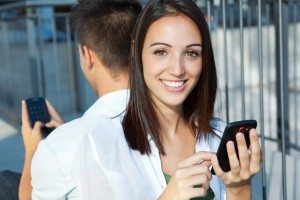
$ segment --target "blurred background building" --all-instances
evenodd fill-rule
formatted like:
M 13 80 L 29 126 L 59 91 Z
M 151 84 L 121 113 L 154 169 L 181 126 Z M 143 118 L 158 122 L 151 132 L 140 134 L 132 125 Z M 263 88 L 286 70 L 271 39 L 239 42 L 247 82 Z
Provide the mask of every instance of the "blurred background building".
M 210 27 L 219 79 L 219 89 L 215 111 L 216 116 L 228 122 L 237 120 L 253 118 L 259 121 L 258 128 L 265 157 L 265 161 L 262 166 L 262 173 L 256 176 L 254 182 L 254 199 L 300 199 L 300 122 L 299 118 L 300 106 L 300 0 L 198 0 L 197 3 L 204 13 Z M 20 130 L 20 116 L 21 100 L 35 96 L 43 96 L 50 100 L 67 121 L 79 116 L 95 101 L 96 97 L 81 73 L 75 39 L 71 32 L 69 24 L 69 12 L 71 7 L 76 4 L 76 0 L 46 0 L 24 1 L 0 0 L 0 170 L 8 169 L 21 172 L 24 152 Z

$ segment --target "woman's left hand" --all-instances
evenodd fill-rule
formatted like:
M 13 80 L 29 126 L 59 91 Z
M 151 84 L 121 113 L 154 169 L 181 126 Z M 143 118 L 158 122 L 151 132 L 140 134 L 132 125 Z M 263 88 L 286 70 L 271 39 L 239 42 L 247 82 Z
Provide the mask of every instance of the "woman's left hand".
M 236 191 L 237 192 L 241 189 L 246 187 L 251 189 L 251 179 L 254 175 L 260 171 L 260 165 L 262 158 L 262 156 L 257 134 L 256 129 L 251 129 L 249 134 L 250 140 L 250 153 L 247 147 L 245 139 L 244 134 L 240 132 L 236 134 L 236 139 L 238 148 L 238 152 L 235 151 L 234 144 L 232 141 L 227 142 L 227 150 L 231 169 L 232 170 L 228 172 L 224 172 L 219 165 L 215 154 L 212 158 L 212 165 L 217 176 L 221 179 L 227 190 Z M 238 160 L 237 152 L 239 156 Z

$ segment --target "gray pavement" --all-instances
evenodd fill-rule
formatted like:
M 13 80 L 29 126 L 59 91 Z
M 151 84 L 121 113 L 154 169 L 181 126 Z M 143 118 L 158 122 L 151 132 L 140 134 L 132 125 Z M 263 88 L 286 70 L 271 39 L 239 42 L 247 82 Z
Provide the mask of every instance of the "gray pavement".
M 23 162 L 24 158 L 24 148 L 21 134 L 17 130 L 7 123 L 1 119 L 0 120 L 0 171 L 5 170 L 10 170 L 18 172 L 22 171 Z

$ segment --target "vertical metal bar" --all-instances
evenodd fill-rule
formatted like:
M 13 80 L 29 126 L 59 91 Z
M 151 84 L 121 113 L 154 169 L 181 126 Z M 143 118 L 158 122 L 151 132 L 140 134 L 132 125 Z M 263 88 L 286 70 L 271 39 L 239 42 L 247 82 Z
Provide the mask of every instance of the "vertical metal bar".
M 226 4 L 225 0 L 222 0 L 222 6 L 223 24 L 224 42 L 224 56 L 225 74 L 225 84 L 226 102 L 226 118 L 227 124 L 229 121 L 229 98 L 228 77 L 228 67 L 227 50 L 227 35 L 226 18 Z
M 2 26 L 3 32 L 3 46 L 4 51 L 5 65 L 4 65 L 6 69 L 6 83 L 8 83 L 8 87 L 6 87 L 5 92 L 6 93 L 5 97 L 5 103 L 8 107 L 10 105 L 9 102 L 11 101 L 10 96 L 10 92 L 12 91 L 10 87 L 11 87 L 10 80 L 10 68 L 9 70 L 10 64 L 10 56 L 9 49 L 10 51 L 9 45 L 8 28 L 8 22 L 4 22 Z
M 29 94 L 27 90 L 29 90 L 26 88 L 25 92 L 22 86 L 29 83 L 27 80 L 28 74 L 26 73 L 26 69 L 24 68 L 24 64 L 29 62 L 28 61 L 24 55 L 21 55 L 19 61 L 18 66 L 22 66 L 18 71 L 24 75 L 26 74 L 26 77 L 19 78 L 19 82 L 17 87 L 19 87 L 19 92 L 18 90 L 19 97 L 18 101 L 23 98 L 24 98 L 25 94 Z M 20 20 L 19 18 L 19 26 L 18 30 L 23 31 L 25 31 L 24 26 L 25 22 L 26 23 L 24 19 L 25 18 L 25 14 Z M 20 36 L 20 49 L 22 49 L 22 51 L 27 52 L 25 49 L 26 49 L 26 47 L 25 40 L 24 42 L 22 36 Z
M 7 99 L 6 97 L 8 107 L 13 107 L 13 103 L 12 94 L 13 90 L 12 85 L 11 67 L 10 69 L 11 63 L 11 59 L 10 61 L 11 55 L 10 50 L 11 50 L 10 46 L 9 33 L 8 35 L 11 26 L 9 22 L 8 22 L 6 23 L 5 24 L 4 29 L 5 43 L 4 41 L 5 49 L 5 56 L 7 59 L 7 64 L 6 68 L 7 72 L 7 84 L 8 82 L 7 91 Z
M 14 70 L 16 64 L 16 60 L 15 59 L 11 59 L 11 65 L 9 66 L 10 72 L 10 85 L 15 85 L 15 82 L 14 73 L 12 73 Z M 11 52 L 14 52 L 18 47 L 17 36 L 13 36 L 11 42 L 10 41 L 10 46 Z M 16 30 L 16 20 L 14 20 L 10 22 L 10 30 L 12 31 Z M 11 95 L 11 105 L 14 105 L 15 103 L 15 98 L 16 92 L 12 92 Z M 14 113 L 15 111 L 14 106 L 13 106 L 9 109 L 13 110 Z
M 207 15 L 208 17 L 207 22 L 209 27 L 209 31 L 211 31 L 212 26 L 211 28 L 212 24 L 211 23 L 211 0 L 207 0 Z
M 256 47 L 253 46 L 254 41 L 252 44 L 253 38 L 251 35 L 252 28 L 252 7 L 249 1 L 248 5 L 247 18 L 248 37 L 248 44 L 249 53 L 248 57 L 251 58 L 253 57 L 252 49 Z M 249 85 L 248 94 L 250 93 L 249 98 L 250 98 L 249 107 L 251 108 L 255 107 L 252 105 L 254 105 L 253 100 L 252 101 L 254 95 L 252 89 L 253 85 L 250 81 Z M 253 61 L 251 60 L 253 59 L 249 59 L 247 63 L 248 63 L 250 69 L 251 69 Z M 248 77 L 252 80 L 252 74 L 250 70 Z M 252 108 L 249 114 L 252 116 L 253 114 L 253 110 Z
M 75 91 L 76 87 L 75 80 L 74 66 L 74 62 L 72 56 L 72 46 L 70 25 L 70 21 L 69 16 L 65 16 L 66 22 L 66 26 L 67 44 L 67 51 L 69 68 L 69 72 L 71 89 L 72 108 L 72 110 L 74 114 L 76 113 L 77 103 L 78 102 L 76 98 Z
M 261 144 L 263 155 L 265 155 L 265 143 L 264 124 L 264 86 L 263 88 L 264 82 L 264 76 L 262 57 L 262 23 L 261 18 L 262 13 L 261 4 L 261 0 L 258 0 L 258 44 L 259 72 L 259 79 L 260 101 L 260 120 Z M 263 162 L 262 165 L 262 183 L 263 199 L 265 200 L 267 199 L 266 194 L 266 173 L 265 162 Z
M 38 67 L 36 57 L 38 53 L 36 44 L 35 35 L 35 31 L 34 33 L 35 28 L 34 23 L 33 21 L 34 17 L 33 15 L 29 13 L 26 18 L 26 28 L 27 38 L 28 50 L 29 64 L 31 80 L 31 86 L 33 93 L 34 96 L 38 96 L 42 94 L 42 79 L 41 73 L 42 75 L 41 69 Z
M 36 35 L 37 37 L 37 48 L 38 50 L 36 54 L 37 66 L 39 72 L 38 73 L 39 85 L 40 83 L 39 89 L 40 95 L 45 96 L 46 94 L 45 78 L 44 71 L 44 66 L 42 61 L 44 48 L 43 47 L 43 39 L 42 26 L 42 22 L 41 17 L 39 17 L 36 13 L 34 16 L 34 20 L 35 18 L 37 22 L 38 35 Z
M 3 71 L 4 71 L 5 65 L 6 67 L 5 60 L 3 57 L 3 53 L 2 52 L 4 48 L 3 47 L 3 37 L 0 37 L 0 50 L 1 54 L 0 55 L 0 59 L 1 59 L 3 64 L 0 66 L 0 70 Z M 4 86 L 4 77 L 2 72 L 0 75 L 0 90 L 2 91 L 2 95 L 0 95 L 0 102 L 3 102 L 4 101 L 3 97 L 5 96 L 5 92 L 7 92 L 2 89 L 4 89 L 3 84 Z M 2 25 L 3 27 L 3 22 L 4 21 L 0 20 L 0 35 L 3 35 L 3 30 Z
M 281 123 L 281 132 L 282 138 L 281 136 L 282 142 L 282 169 L 282 183 L 283 195 L 283 199 L 286 200 L 287 198 L 287 192 L 286 183 L 287 185 L 286 178 L 286 149 L 285 136 L 286 132 L 285 127 L 285 119 L 284 96 L 283 92 L 284 90 L 283 75 L 284 71 L 283 67 L 283 35 L 282 30 L 283 32 L 282 23 L 282 13 L 283 15 L 282 8 L 282 0 L 278 0 L 278 5 L 279 17 L 278 15 L 279 21 L 279 59 L 280 79 L 280 95 Z
M 3 37 L 0 37 L 0 50 L 1 54 L 0 55 L 0 59 L 1 59 L 3 64 L 0 66 L 0 70 L 3 71 L 4 71 L 3 67 L 5 67 L 5 61 L 2 56 L 4 55 L 2 55 L 3 53 L 2 54 L 3 48 Z M 2 91 L 2 95 L 0 95 L 0 102 L 3 102 L 3 96 L 5 96 L 5 92 L 2 87 L 4 86 L 2 85 L 4 82 L 3 73 L 1 73 L 0 76 L 0 90 Z M 3 27 L 3 22 L 4 21 L 0 20 L 0 35 L 3 35 L 2 31 L 3 31 L 2 25 Z
M 241 68 L 241 95 L 242 103 L 241 101 L 242 107 L 242 119 L 245 119 L 245 88 L 244 71 L 244 43 L 243 26 L 243 15 L 242 0 L 239 0 L 239 8 L 240 28 L 240 50 Z
M 234 4 L 230 6 L 229 9 L 230 13 L 229 11 L 229 26 L 230 28 L 234 28 L 234 22 L 235 18 L 234 20 L 235 16 L 235 5 Z
M 268 24 L 266 32 L 267 32 L 267 40 L 266 44 L 267 48 L 267 53 L 266 60 L 267 60 L 266 64 L 267 68 L 266 66 L 267 82 L 267 86 L 266 88 L 268 96 L 267 101 L 268 102 L 270 102 L 271 98 L 271 76 L 271 58 L 270 60 L 271 54 L 271 49 L 270 45 L 271 43 L 270 39 L 271 31 L 270 32 L 271 25 L 270 18 L 271 20 L 270 13 L 270 5 L 269 1 L 266 5 L 266 20 Z M 272 125 L 273 114 L 271 112 L 271 103 L 268 103 L 268 109 L 269 119 L 267 124 L 269 124 L 269 126 L 268 133 L 275 133 L 275 131 Z M 269 134 L 267 135 L 270 136 Z
M 300 72 L 298 67 L 298 70 L 296 66 L 299 64 L 299 58 L 300 57 L 296 56 L 297 60 L 296 61 L 297 64 L 295 66 L 296 73 L 294 74 L 298 74 L 297 75 L 296 79 L 300 79 L 300 74 L 299 76 Z M 299 144 L 298 134 L 300 134 L 300 128 L 298 123 L 296 127 L 297 133 L 297 144 Z M 298 103 L 299 101 L 300 91 L 299 92 L 296 97 L 297 103 L 295 106 L 297 107 L 295 108 L 299 108 Z M 296 116 L 297 118 L 294 119 L 299 119 L 299 109 L 297 109 Z M 300 1 L 299 3 L 297 2 L 298 4 L 296 10 L 298 11 L 300 8 Z M 299 41 L 299 36 L 297 33 L 297 43 L 295 42 L 296 45 Z M 296 48 L 296 52 L 299 52 L 299 46 L 295 46 L 298 48 Z M 299 88 L 296 88 L 300 90 L 300 82 L 299 84 Z M 297 17 L 298 19 L 298 16 Z
M 56 23 L 56 19 L 54 15 L 54 13 L 53 12 L 51 18 L 52 30 L 52 34 L 53 46 L 54 64 L 55 77 L 56 91 L 56 97 L 58 108 L 59 109 L 61 104 L 60 101 L 59 97 L 60 95 L 59 79 L 60 75 L 58 65 L 58 49 L 57 40 Z
M 294 88 L 294 108 L 297 108 L 297 71 L 297 49 L 298 45 L 297 36 L 297 4 L 298 3 L 294 2 L 293 9 L 293 18 L 294 24 L 293 22 L 294 30 L 293 28 L 294 43 L 293 41 L 294 47 Z M 298 145 L 298 135 L 297 133 L 298 127 L 297 118 L 298 120 L 297 111 L 299 109 L 294 109 L 294 128 L 295 140 L 295 144 Z
M 8 75 L 9 93 L 8 100 L 9 100 L 8 104 L 10 108 L 12 108 L 14 107 L 13 88 L 13 74 L 12 67 L 11 67 L 13 63 L 12 56 L 12 50 L 11 46 L 13 42 L 14 41 L 10 40 L 9 36 L 7 34 L 8 39 L 7 42 L 8 48 L 6 49 L 9 62 L 8 69 Z M 14 23 L 10 22 L 8 24 L 8 33 L 13 30 L 13 24 Z
M 15 85 L 17 87 L 17 91 L 16 96 L 14 99 L 16 101 L 16 105 L 19 101 L 20 102 L 22 94 L 22 86 L 21 82 L 22 82 L 21 78 L 16 77 L 16 74 L 13 75 L 15 76 L 14 81 L 16 82 Z M 21 25 L 22 19 L 18 19 L 16 22 L 16 30 L 21 31 L 22 31 L 22 27 Z M 22 39 L 20 35 L 16 37 L 18 38 L 17 39 L 18 49 L 20 49 L 21 50 L 23 46 L 22 45 Z M 22 63 L 26 64 L 24 63 L 26 62 L 22 59 L 18 60 L 16 60 L 17 64 L 14 66 L 17 67 L 22 66 L 21 62 Z M 15 70 L 20 72 L 24 69 L 17 69 Z M 16 112 L 19 113 L 17 110 L 19 110 L 18 106 Z
M 230 4 L 228 2 L 226 9 L 227 13 L 226 20 L 226 27 L 229 31 L 228 32 L 229 38 L 235 38 L 236 36 L 235 26 L 236 12 L 236 5 L 235 3 L 231 1 Z M 229 56 L 227 64 L 229 66 L 228 69 L 229 70 L 235 67 L 238 67 L 238 65 L 234 63 L 236 63 L 236 56 Z M 229 86 L 228 89 L 228 97 L 230 92 L 231 92 L 231 97 L 233 93 L 236 97 L 239 92 L 239 88 L 236 84 L 236 81 L 234 81 L 233 88 L 229 89 Z M 228 53 L 227 54 L 227 58 L 229 54 L 230 55 L 234 54 L 234 51 L 236 42 L 230 42 L 230 44 L 227 44 Z M 229 103 L 228 103 L 229 107 L 231 105 L 236 105 L 239 103 L 239 99 L 237 98 L 232 98 L 233 99 L 230 99 L 231 104 Z M 240 117 L 240 113 L 238 112 L 233 112 L 230 116 L 231 119 L 236 119 Z M 229 96 L 228 98 L 228 102 L 229 102 Z M 228 107 L 229 112 L 230 114 L 230 111 Z

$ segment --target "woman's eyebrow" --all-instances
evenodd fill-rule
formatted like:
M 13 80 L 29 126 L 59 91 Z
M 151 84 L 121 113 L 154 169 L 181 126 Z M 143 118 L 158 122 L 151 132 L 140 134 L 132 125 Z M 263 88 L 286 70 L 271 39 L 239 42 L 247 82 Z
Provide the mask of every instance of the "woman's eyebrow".
M 196 44 L 191 44 L 186 46 L 187 48 L 190 47 L 194 46 L 198 46 L 202 47 L 203 45 L 199 43 L 194 43 Z
M 172 47 L 172 46 L 166 43 L 160 42 L 155 42 L 156 43 L 152 43 L 150 46 L 150 47 L 158 45 L 166 45 L 164 46 Z M 193 44 L 188 45 L 185 47 L 189 48 L 187 47 L 197 46 L 202 47 L 203 45 L 199 43 L 195 43 Z
M 160 42 L 156 42 L 154 43 L 153 43 L 149 46 L 151 47 L 157 45 L 164 45 L 169 47 L 173 47 L 171 45 L 164 43 Z

